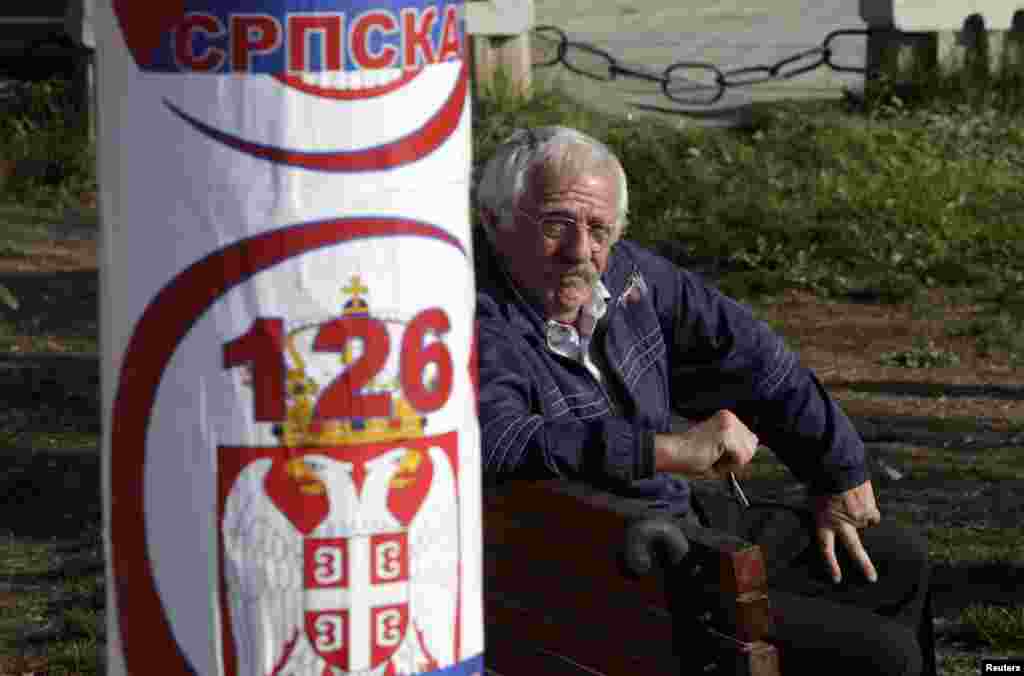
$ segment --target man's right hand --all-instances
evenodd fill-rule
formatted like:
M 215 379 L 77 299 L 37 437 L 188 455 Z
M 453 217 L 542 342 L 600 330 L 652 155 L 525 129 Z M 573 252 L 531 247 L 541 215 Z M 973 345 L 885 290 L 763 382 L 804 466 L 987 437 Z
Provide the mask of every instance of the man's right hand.
M 691 478 L 724 477 L 727 473 L 735 471 L 752 461 L 758 445 L 758 437 L 729 410 L 720 410 L 714 415 L 680 434 L 655 434 L 655 470 L 660 471 L 678 473 Z

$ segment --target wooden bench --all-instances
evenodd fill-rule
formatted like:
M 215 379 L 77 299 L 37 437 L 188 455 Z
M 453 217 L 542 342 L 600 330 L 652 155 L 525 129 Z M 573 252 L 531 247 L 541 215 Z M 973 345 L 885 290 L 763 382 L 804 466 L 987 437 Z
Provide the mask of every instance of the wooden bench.
M 91 51 L 76 44 L 65 31 L 65 18 L 66 0 L 35 0 L 31 2 L 7 2 L 0 9 L 0 79 L 27 81 L 40 81 L 55 77 L 73 79 L 83 60 L 88 58 Z
M 534 482 L 516 481 L 485 489 L 484 507 L 486 658 L 489 671 L 500 676 L 554 676 L 592 674 L 611 676 L 700 674 L 705 673 L 769 676 L 779 675 L 779 652 L 765 640 L 774 622 L 767 595 L 764 561 L 759 547 L 729 535 L 674 520 L 650 508 L 647 502 L 622 498 L 579 483 L 555 480 Z

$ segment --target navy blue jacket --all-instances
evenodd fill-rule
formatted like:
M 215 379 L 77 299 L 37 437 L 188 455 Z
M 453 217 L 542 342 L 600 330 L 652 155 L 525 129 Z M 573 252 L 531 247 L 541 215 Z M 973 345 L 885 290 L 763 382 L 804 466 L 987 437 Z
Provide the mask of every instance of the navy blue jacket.
M 474 243 L 477 271 L 477 316 L 482 455 L 485 478 L 494 482 L 513 477 L 543 478 L 564 477 L 588 481 L 625 495 L 651 499 L 655 505 L 682 513 L 689 509 L 689 486 L 681 477 L 654 472 L 653 434 L 669 431 L 672 414 L 698 420 L 726 408 L 733 412 L 815 493 L 839 493 L 867 480 L 863 443 L 850 422 L 815 377 L 764 322 L 755 319 L 747 308 L 719 292 L 701 278 L 628 241 L 615 244 L 602 280 L 611 294 L 603 324 L 606 386 L 602 386 L 584 366 L 547 349 L 542 315 L 515 292 L 487 239 L 478 235 Z

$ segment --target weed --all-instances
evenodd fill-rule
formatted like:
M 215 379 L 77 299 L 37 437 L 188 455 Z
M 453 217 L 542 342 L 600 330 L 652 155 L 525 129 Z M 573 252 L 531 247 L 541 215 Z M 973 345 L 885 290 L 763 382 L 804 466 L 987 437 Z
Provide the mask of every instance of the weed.
M 70 676 L 96 674 L 98 670 L 97 641 L 93 638 L 65 642 L 49 647 L 47 656 L 49 663 L 49 674 L 56 676 L 61 673 Z
M 94 641 L 97 637 L 99 630 L 99 623 L 101 619 L 96 610 L 80 607 L 72 607 L 63 612 L 63 617 L 67 635 L 86 637 Z
M 1007 311 L 996 311 L 993 315 L 976 317 L 958 323 L 948 328 L 947 333 L 951 336 L 967 336 L 975 338 L 978 351 L 981 356 L 990 356 L 997 350 L 1006 350 L 1012 364 L 1024 364 L 1024 318 L 1016 316 Z
M 0 146 L 3 150 L 3 159 L 14 161 L 22 166 L 34 165 L 38 168 L 31 171 L 15 171 L 5 185 L 3 200 L 25 205 L 35 205 L 57 214 L 64 206 L 72 204 L 79 193 L 96 189 L 95 150 L 82 116 L 72 114 L 70 106 L 70 85 L 61 79 L 21 85 L 15 105 L 0 115 Z
M 918 340 L 916 345 L 910 349 L 890 352 L 882 354 L 878 359 L 878 363 L 883 366 L 891 366 L 907 368 L 941 368 L 959 365 L 960 359 L 956 353 L 937 347 L 932 339 L 926 341 Z
M 4 285 L 0 284 L 0 301 L 11 310 L 17 310 L 19 307 L 19 303 L 15 295 Z

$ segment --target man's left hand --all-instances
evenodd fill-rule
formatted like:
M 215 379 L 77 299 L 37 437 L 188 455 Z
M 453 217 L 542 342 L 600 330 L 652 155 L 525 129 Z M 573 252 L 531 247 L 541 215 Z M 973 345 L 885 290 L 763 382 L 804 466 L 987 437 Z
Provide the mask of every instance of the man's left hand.
M 820 495 L 811 497 L 811 505 L 815 518 L 817 538 L 834 582 L 841 582 L 842 575 L 835 551 L 835 542 L 838 537 L 854 560 L 858 562 L 866 578 L 871 582 L 877 581 L 878 576 L 875 568 L 862 544 L 857 529 L 879 524 L 881 516 L 877 507 L 871 482 L 868 480 L 858 486 L 836 495 Z

